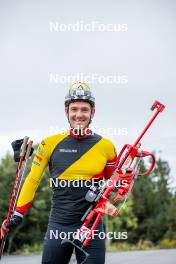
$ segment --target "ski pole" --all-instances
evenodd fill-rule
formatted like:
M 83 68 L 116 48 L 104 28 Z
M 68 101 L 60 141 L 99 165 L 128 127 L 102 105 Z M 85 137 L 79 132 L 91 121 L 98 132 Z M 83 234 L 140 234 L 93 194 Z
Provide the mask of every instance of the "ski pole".
M 13 216 L 16 205 L 17 200 L 18 196 L 21 186 L 25 173 L 26 169 L 27 162 L 29 157 L 31 153 L 32 147 L 32 143 L 34 143 L 30 140 L 28 144 L 29 137 L 24 137 L 22 146 L 21 147 L 20 158 L 16 172 L 16 176 L 15 181 L 13 187 L 12 193 L 10 201 L 10 205 L 8 211 L 7 217 L 5 221 L 5 224 L 8 224 Z M 5 233 L 2 240 L 1 239 L 0 256 L 0 261 L 3 254 L 4 249 L 6 241 L 8 234 L 6 231 Z

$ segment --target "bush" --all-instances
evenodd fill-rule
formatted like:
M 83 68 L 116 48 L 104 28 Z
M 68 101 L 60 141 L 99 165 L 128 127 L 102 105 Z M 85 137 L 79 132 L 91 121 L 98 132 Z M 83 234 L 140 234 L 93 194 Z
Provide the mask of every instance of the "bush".
M 164 249 L 176 248 L 176 240 L 164 239 L 160 241 L 159 244 L 159 248 Z

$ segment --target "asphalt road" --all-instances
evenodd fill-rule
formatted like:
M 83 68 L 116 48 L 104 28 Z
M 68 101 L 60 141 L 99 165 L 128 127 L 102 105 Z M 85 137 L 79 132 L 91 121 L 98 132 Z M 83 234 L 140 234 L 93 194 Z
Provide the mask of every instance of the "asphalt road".
M 111 253 L 107 253 L 106 256 L 106 264 L 175 264 L 176 262 L 176 249 L 172 249 L 170 250 L 159 250 L 141 251 L 125 252 Z M 41 262 L 41 256 L 4 256 L 2 259 L 1 263 L 4 264 L 40 264 Z M 76 262 L 74 259 L 74 255 L 70 263 L 71 264 L 76 264 Z M 61 263 L 57 262 L 60 264 L 63 264 Z

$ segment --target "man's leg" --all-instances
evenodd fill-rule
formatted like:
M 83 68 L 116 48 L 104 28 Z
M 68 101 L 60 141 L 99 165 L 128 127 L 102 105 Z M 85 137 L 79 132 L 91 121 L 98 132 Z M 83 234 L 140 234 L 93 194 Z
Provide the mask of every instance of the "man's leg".
M 98 226 L 97 229 L 97 230 L 94 234 L 94 236 L 90 241 L 87 247 L 84 248 L 85 251 L 90 255 L 87 259 L 87 261 L 83 264 L 104 264 L 105 262 L 105 239 L 104 237 L 105 235 L 102 221 Z M 85 258 L 85 255 L 77 248 L 75 248 L 75 252 L 77 261 L 78 264 L 82 263 Z M 101 231 L 101 235 L 100 233 Z
M 89 256 L 84 264 L 105 264 L 105 247 L 101 246 L 102 247 L 93 246 L 90 244 L 86 249 L 85 247 L 86 252 L 90 254 L 90 256 Z M 79 264 L 83 262 L 85 258 L 85 256 L 79 249 L 75 249 L 76 256 L 77 262 Z
M 42 264 L 68 264 L 71 258 L 73 251 L 74 248 L 73 245 L 67 243 L 62 245 L 61 244 L 62 239 L 60 235 L 62 232 L 62 234 L 66 233 L 65 234 L 69 232 L 69 228 L 68 228 L 65 226 L 49 224 L 48 227 L 44 240 L 44 246 L 42 258 Z
M 45 243 L 42 257 L 42 264 L 68 264 L 71 258 L 73 251 L 73 246 L 69 244 L 65 245 L 61 245 L 59 242 L 59 244 L 55 246 L 50 244 L 51 243 Z

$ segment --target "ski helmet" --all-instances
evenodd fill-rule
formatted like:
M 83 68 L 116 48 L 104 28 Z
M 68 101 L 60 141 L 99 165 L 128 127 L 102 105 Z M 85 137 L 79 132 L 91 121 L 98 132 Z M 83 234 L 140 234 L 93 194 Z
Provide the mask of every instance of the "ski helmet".
M 66 94 L 65 101 L 65 106 L 70 106 L 68 105 L 72 102 L 79 101 L 83 101 L 88 102 L 93 108 L 95 105 L 95 99 L 91 91 L 89 86 L 86 83 L 78 82 L 71 85 L 67 95 Z

